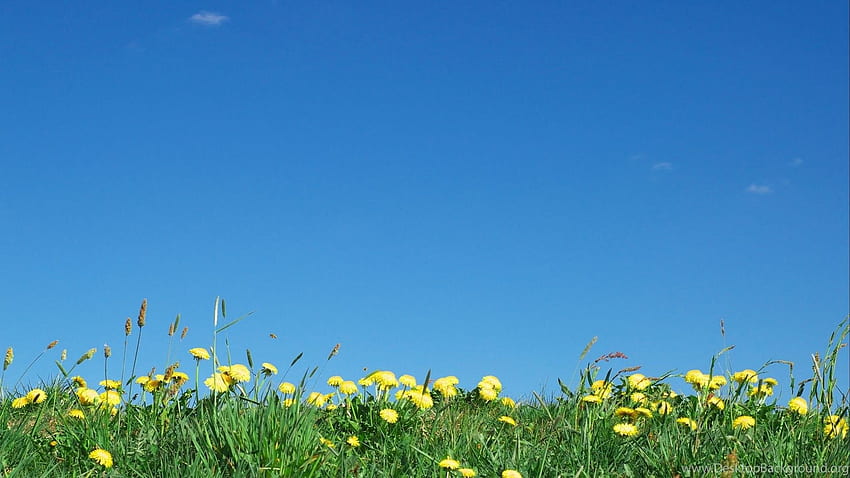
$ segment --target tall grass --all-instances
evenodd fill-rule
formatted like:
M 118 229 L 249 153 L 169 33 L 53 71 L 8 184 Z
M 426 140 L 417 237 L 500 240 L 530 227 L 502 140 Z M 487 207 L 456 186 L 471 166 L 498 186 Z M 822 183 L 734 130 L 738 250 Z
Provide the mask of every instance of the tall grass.
M 535 392 L 531 401 L 517 404 L 509 398 L 497 377 L 485 377 L 477 384 L 461 384 L 455 377 L 432 378 L 429 370 L 422 380 L 377 370 L 355 381 L 332 376 L 327 386 L 314 383 L 318 367 L 303 373 L 297 383 L 282 382 L 304 354 L 297 354 L 280 374 L 272 363 L 255 364 L 250 348 L 245 351 L 245 363 L 234 359 L 227 339 L 219 351 L 220 334 L 248 316 L 226 322 L 225 301 L 216 299 L 210 348 L 194 356 L 177 349 L 173 355 L 194 361 L 195 368 L 184 373 L 172 356 L 172 339 L 179 325 L 179 316 L 169 326 L 169 346 L 162 373 L 136 371 L 143 330 L 146 324 L 146 300 L 140 310 L 135 344 L 131 345 L 132 323 L 126 322 L 120 381 L 109 382 L 111 350 L 103 350 L 104 381 L 74 376 L 74 368 L 97 355 L 91 349 L 70 365 L 64 355 L 56 362 L 60 373 L 55 380 L 28 388 L 4 385 L 6 369 L 15 366 L 13 349 L 6 354 L 0 384 L 0 472 L 2 476 L 253 477 L 450 477 L 743 476 L 747 474 L 841 476 L 850 460 L 847 393 L 837 387 L 837 375 L 846 361 L 846 342 L 850 325 L 845 318 L 829 338 L 825 351 L 813 354 L 812 377 L 796 383 L 793 364 L 787 362 L 794 401 L 777 403 L 773 391 L 780 381 L 764 375 L 765 366 L 751 371 L 719 370 L 718 359 L 732 348 L 728 346 L 708 360 L 707 373 L 697 370 L 646 377 L 629 368 L 616 371 L 608 365 L 622 354 L 612 353 L 581 365 L 595 343 L 593 339 L 580 354 L 576 387 L 561 382 L 560 394 L 546 398 Z M 691 394 L 677 395 L 669 383 L 682 377 L 694 388 Z M 53 342 L 27 365 L 26 370 L 56 346 Z

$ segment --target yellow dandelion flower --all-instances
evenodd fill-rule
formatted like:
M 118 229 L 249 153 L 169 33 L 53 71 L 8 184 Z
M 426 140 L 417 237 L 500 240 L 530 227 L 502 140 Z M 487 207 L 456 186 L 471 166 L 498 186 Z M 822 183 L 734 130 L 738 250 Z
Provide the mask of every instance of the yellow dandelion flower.
M 433 382 L 433 389 L 438 391 L 443 397 L 450 398 L 456 396 L 458 392 L 455 386 L 457 382 L 457 378 L 452 376 L 446 377 L 439 378 Z
M 99 385 L 103 387 L 108 390 L 113 389 L 119 389 L 121 386 L 121 382 L 116 380 L 103 380 L 99 382 Z
M 635 403 L 642 404 L 646 403 L 648 400 L 648 398 L 644 393 L 640 392 L 635 392 L 630 395 L 630 400 Z
M 716 396 L 712 396 L 707 399 L 707 404 L 711 407 L 715 408 L 719 410 L 724 410 L 725 408 L 725 403 L 720 397 Z
M 502 384 L 498 378 L 494 376 L 490 375 L 482 378 L 478 385 L 479 388 L 487 388 L 488 386 L 496 391 L 497 393 L 502 391 Z
M 286 394 L 294 394 L 296 390 L 296 389 L 295 385 L 289 382 L 282 382 L 279 386 L 278 388 L 281 393 Z
M 325 407 L 326 412 L 327 411 L 332 411 L 338 408 L 338 405 L 331 403 Z
M 433 399 L 429 391 L 423 391 L 422 386 L 417 386 L 404 392 L 402 397 L 415 405 L 418 409 L 427 409 L 433 407 Z
M 102 466 L 106 468 L 109 468 L 113 466 L 113 460 L 112 456 L 109 452 L 101 448 L 97 448 L 89 454 L 89 458 L 95 461 Z
M 613 426 L 614 432 L 622 436 L 634 436 L 639 433 L 638 429 L 634 424 L 628 423 L 618 423 Z
M 699 391 L 705 388 L 709 385 L 710 377 L 699 370 L 696 369 L 688 371 L 685 375 L 685 381 L 693 386 L 693 388 Z
M 709 381 L 708 386 L 710 390 L 718 390 L 723 386 L 727 384 L 727 379 L 723 376 L 712 376 Z
M 440 461 L 438 465 L 444 469 L 455 470 L 460 467 L 460 463 L 456 460 L 455 460 L 450 457 L 446 457 L 446 458 Z
M 274 375 L 278 374 L 278 370 L 274 365 L 270 363 L 265 362 L 261 364 L 261 373 L 262 373 L 266 376 Z
M 100 402 L 105 403 L 111 406 L 115 406 L 121 403 L 121 396 L 119 392 L 113 390 L 109 390 L 104 392 L 99 395 Z
M 753 387 L 749 390 L 748 395 L 753 398 L 760 398 L 772 395 L 773 393 L 773 386 L 766 383 L 762 383 L 757 386 Z
M 163 381 L 156 379 L 152 380 L 147 380 L 143 385 L 144 390 L 150 393 L 154 393 L 162 387 Z
M 44 402 L 47 397 L 47 395 L 45 391 L 39 388 L 36 388 L 29 391 L 26 396 L 30 403 L 37 404 Z
M 134 382 L 143 386 L 151 380 L 151 377 L 147 376 L 139 376 Z
M 99 395 L 96 390 L 88 388 L 82 388 L 77 389 L 75 393 L 79 400 L 82 405 L 95 405 L 99 403 L 100 399 Z
M 196 360 L 210 360 L 210 355 L 207 349 L 198 347 L 200 348 L 193 348 L 188 351 Z
M 374 373 L 369 375 L 358 380 L 358 384 L 365 387 L 369 387 L 375 383 L 374 377 Z
M 738 383 L 758 383 L 758 376 L 757 372 L 751 369 L 746 369 L 741 371 L 737 372 L 732 375 L 732 380 Z
M 234 382 L 229 376 L 222 373 L 214 373 L 213 375 L 205 380 L 204 383 L 210 390 L 221 393 L 229 390 L 231 386 Z
M 381 410 L 379 414 L 382 419 L 387 422 L 392 424 L 398 422 L 398 414 L 396 410 L 390 408 L 386 408 Z
M 335 446 L 333 442 L 332 441 L 322 437 L 320 437 L 319 440 L 321 444 L 329 448 L 334 448 Z
M 390 371 L 379 371 L 375 373 L 374 380 L 378 384 L 378 388 L 382 390 L 388 390 L 395 387 L 399 386 L 399 383 L 394 373 Z
M 283 403 L 284 407 L 288 408 L 292 406 L 295 402 L 295 399 L 293 398 L 288 398 L 284 399 L 282 403 Z
M 319 408 L 323 407 L 326 403 L 327 399 L 325 395 L 318 392 L 311 392 L 306 400 L 308 404 L 315 406 Z
M 613 384 L 607 383 L 603 380 L 595 380 L 591 385 L 591 390 L 593 394 L 598 396 L 601 398 L 607 398 L 612 394 Z
M 407 374 L 403 375 L 398 378 L 400 384 L 406 387 L 412 387 L 416 386 L 416 380 L 414 376 Z
M 358 437 L 354 435 L 352 435 L 346 439 L 346 442 L 352 447 L 358 447 L 360 446 L 360 442 Z
M 514 400 L 509 397 L 503 397 L 500 399 L 500 403 L 505 406 L 509 408 L 516 408 L 516 404 Z
M 218 371 L 230 377 L 233 381 L 238 382 L 247 382 L 251 380 L 251 373 L 249 369 L 244 365 L 240 364 L 235 364 L 227 366 L 219 366 Z
M 475 471 L 473 469 L 469 468 L 460 468 L 457 470 L 461 475 L 462 477 L 467 478 L 472 478 L 476 476 L 477 475 Z
M 70 417 L 78 419 L 84 419 L 85 415 L 83 411 L 79 409 L 73 409 L 69 411 L 67 415 Z
M 807 414 L 808 409 L 808 405 L 805 399 L 801 397 L 795 397 L 790 400 L 788 404 L 788 409 L 793 412 L 803 415 Z
M 328 377 L 327 384 L 330 386 L 335 387 L 339 387 L 344 381 L 343 377 L 336 375 L 338 376 L 333 376 L 329 378 Z
M 645 418 L 652 418 L 653 416 L 652 412 L 648 409 L 644 407 L 637 407 L 635 408 L 636 416 L 637 416 Z
M 581 402 L 586 403 L 592 403 L 597 404 L 602 402 L 602 398 L 598 395 L 592 394 L 594 395 L 587 395 L 583 397 L 582 396 Z
M 697 428 L 697 423 L 693 420 L 689 418 L 685 417 L 677 418 L 676 422 L 681 425 L 690 428 L 694 432 Z
M 740 416 L 734 419 L 732 423 L 732 428 L 744 430 L 754 427 L 756 422 L 754 418 L 750 416 L 744 415 L 745 416 Z
M 517 470 L 507 469 L 509 470 L 504 470 L 501 474 L 501 478 L 523 478 L 520 472 L 516 471 Z
M 517 424 L 515 420 L 511 417 L 502 415 L 498 420 L 499 421 L 507 424 L 512 426 L 516 426 Z
M 846 420 L 838 415 L 830 415 L 824 419 L 824 426 L 823 431 L 826 437 L 832 439 L 840 437 L 842 438 L 846 438 L 850 429 Z
M 627 407 L 618 407 L 614 412 L 615 417 L 616 416 L 633 418 L 638 414 L 634 409 Z
M 772 387 L 778 385 L 778 381 L 776 379 L 772 378 L 766 378 L 762 380 L 763 383 L 768 385 Z
M 665 401 L 661 401 L 657 404 L 656 408 L 657 412 L 661 415 L 666 415 L 672 412 L 673 411 L 673 407 L 672 406 L 669 402 Z
M 11 404 L 12 408 L 18 409 L 22 408 L 26 406 L 30 403 L 29 399 L 27 396 L 23 396 L 13 400 Z
M 629 387 L 635 390 L 644 390 L 651 385 L 651 380 L 642 374 L 636 373 L 638 374 L 632 374 L 627 377 Z
M 339 385 L 339 392 L 346 395 L 352 395 L 358 392 L 357 385 L 352 381 L 348 380 Z
M 181 386 L 186 383 L 189 379 L 189 375 L 183 372 L 174 372 L 171 378 L 171 381 Z
M 83 377 L 79 376 L 75 376 L 70 378 L 71 381 L 76 387 L 81 388 L 87 388 L 87 383 L 85 379 Z

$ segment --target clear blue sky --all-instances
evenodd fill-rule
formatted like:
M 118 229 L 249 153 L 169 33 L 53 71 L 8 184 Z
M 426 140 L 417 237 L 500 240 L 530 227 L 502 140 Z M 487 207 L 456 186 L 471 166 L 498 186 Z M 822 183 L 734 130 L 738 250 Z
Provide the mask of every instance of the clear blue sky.
M 124 318 L 136 316 L 142 297 L 150 301 L 139 369 L 164 368 L 168 324 L 179 312 L 191 332 L 174 352 L 190 370 L 189 347 L 210 346 L 214 298 L 226 297 L 229 319 L 254 310 L 253 316 L 227 332 L 235 360 L 250 347 L 256 360 L 284 366 L 299 352 L 306 354 L 296 370 L 323 364 L 322 374 L 359 378 L 364 368 L 415 374 L 454 375 L 469 389 L 486 373 L 501 376 L 509 395 L 522 397 L 573 377 L 580 351 L 594 335 L 600 338 L 588 358 L 619 350 L 631 358 L 610 363 L 613 368 L 642 365 L 647 375 L 703 368 L 724 345 L 737 345 L 721 364 L 752 369 L 773 358 L 795 361 L 798 380 L 810 376 L 809 354 L 824 349 L 829 334 L 848 312 L 848 6 L 844 1 L 716 2 L 170 2 L 0 3 L 0 316 L 3 324 L 0 345 L 17 349 L 11 378 L 52 339 L 62 343 L 33 369 L 31 380 L 52 375 L 59 350 L 67 348 L 72 361 L 87 349 L 109 343 L 120 358 Z M 787 370 L 775 365 L 768 372 L 787 387 Z M 83 370 L 92 377 L 101 372 L 101 359 Z M 340 342 L 340 354 L 326 365 L 326 356 Z

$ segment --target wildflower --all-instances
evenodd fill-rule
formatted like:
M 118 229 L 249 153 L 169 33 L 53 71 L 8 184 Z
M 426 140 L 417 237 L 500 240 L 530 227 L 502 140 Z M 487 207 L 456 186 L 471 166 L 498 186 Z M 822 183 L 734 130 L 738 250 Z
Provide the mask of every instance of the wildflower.
M 415 405 L 418 409 L 427 409 L 433 407 L 433 400 L 430 394 L 427 390 L 423 390 L 422 386 L 417 386 L 406 391 L 402 394 L 402 398 L 406 399 Z
M 119 392 L 112 390 L 108 390 L 108 391 L 101 393 L 99 397 L 101 403 L 105 402 L 107 404 L 111 406 L 115 406 L 121 403 L 121 396 Z
M 86 388 L 87 384 L 86 380 L 82 377 L 79 376 L 75 376 L 70 379 L 73 384 L 78 387 Z
M 613 426 L 614 432 L 622 436 L 634 436 L 638 434 L 638 428 L 634 424 L 628 423 L 618 423 Z
M 73 409 L 69 411 L 67 415 L 70 417 L 78 419 L 84 419 L 85 415 L 83 411 L 79 409 Z
M 234 364 L 229 366 L 219 366 L 218 371 L 231 378 L 233 382 L 247 382 L 251 380 L 251 373 L 249 369 L 244 365 L 240 364 Z
M 592 403 L 596 404 L 601 403 L 602 399 L 599 395 L 598 395 L 592 394 L 594 395 L 587 395 L 583 397 L 582 396 L 581 402 L 586 403 Z
M 651 385 L 651 380 L 646 377 L 642 374 L 633 374 L 627 377 L 629 387 L 636 390 L 644 390 Z
M 640 392 L 635 392 L 630 395 L 630 400 L 633 402 L 640 404 L 647 402 L 648 398 L 644 393 Z
M 278 370 L 273 364 L 265 362 L 261 364 L 261 371 L 265 376 L 276 375 L 278 372 Z
M 500 381 L 497 377 L 490 375 L 491 376 L 486 376 L 482 378 L 478 385 L 479 388 L 484 388 L 488 386 L 494 389 L 497 393 L 502 391 L 502 385 Z
M 390 408 L 386 408 L 381 410 L 379 414 L 382 419 L 387 422 L 392 424 L 398 422 L 398 414 L 396 410 Z
M 652 418 L 653 414 L 652 414 L 651 410 L 648 409 L 644 407 L 637 407 L 633 410 L 636 412 L 636 415 L 645 418 Z M 664 414 L 663 412 L 662 415 Z
M 754 383 L 758 382 L 758 373 L 751 369 L 746 369 L 741 371 L 737 372 L 732 375 L 732 380 L 738 383 Z
M 221 373 L 214 373 L 213 375 L 205 380 L 204 383 L 210 390 L 221 393 L 227 391 L 234 382 L 229 376 Z
M 498 392 L 493 388 L 479 388 L 478 391 L 479 397 L 483 400 L 489 402 L 495 400 L 498 396 Z
M 517 424 L 515 420 L 512 417 L 508 416 L 502 416 L 497 420 L 499 421 L 507 424 L 512 426 L 516 426 Z
M 325 408 L 326 411 L 332 411 L 338 408 L 338 405 L 331 403 L 332 404 L 328 404 Z
M 460 473 L 462 477 L 467 478 L 472 478 L 476 476 L 476 473 L 473 469 L 469 468 L 459 468 L 457 471 Z
M 657 411 L 660 415 L 666 415 L 672 412 L 673 408 L 671 404 L 669 402 L 665 401 L 660 401 L 657 405 L 656 409 Z
M 788 409 L 793 412 L 795 412 L 801 415 L 805 415 L 808 411 L 808 407 L 807 403 L 805 399 L 801 397 L 795 397 L 790 400 L 788 404 Z
M 358 437 L 354 435 L 353 435 L 349 437 L 348 437 L 346 441 L 351 447 L 358 447 L 360 446 L 360 442 Z
M 591 390 L 593 394 L 598 396 L 603 399 L 609 397 L 612 392 L 613 384 L 607 383 L 603 380 L 595 380 L 591 385 Z
M 725 408 L 725 403 L 720 397 L 711 395 L 708 399 L 706 403 L 711 407 L 713 407 L 719 410 L 724 410 Z
M 26 406 L 30 403 L 29 399 L 27 396 L 23 396 L 13 400 L 11 406 L 16 409 L 22 408 Z
M 172 382 L 178 384 L 178 386 L 181 386 L 189 380 L 189 377 L 186 373 L 182 372 L 174 372 L 171 379 Z
M 284 382 L 280 384 L 278 388 L 281 393 L 286 394 L 294 394 L 296 390 L 296 389 L 295 385 L 289 382 Z
M 455 470 L 459 468 L 461 464 L 457 460 L 447 457 L 439 462 L 439 466 L 444 469 Z
M 395 387 L 399 386 L 399 382 L 396 378 L 394 373 L 390 371 L 379 371 L 375 373 L 374 379 L 378 386 L 379 390 L 388 390 Z
M 358 380 L 358 384 L 362 386 L 367 387 L 372 385 L 375 383 L 374 374 L 374 373 L 366 376 Z
M 121 382 L 116 380 L 103 380 L 99 382 L 99 385 L 103 387 L 108 390 L 111 389 L 119 389 L 121 386 Z
M 443 397 L 450 398 L 456 396 L 458 392 L 455 386 L 459 381 L 456 377 L 452 376 L 444 377 L 435 380 L 433 386 L 434 390 L 437 390 Z
M 143 387 L 144 390 L 150 393 L 154 393 L 162 387 L 162 381 L 155 379 L 153 380 L 149 379 L 144 382 Z
M 348 380 L 343 382 L 339 387 L 339 392 L 347 395 L 351 395 L 357 393 L 357 385 L 352 381 Z
M 514 400 L 508 397 L 502 397 L 500 401 L 502 405 L 503 405 L 509 408 L 516 408 L 516 404 Z
M 143 386 L 151 380 L 151 376 L 139 376 L 134 382 Z
M 752 387 L 748 393 L 749 396 L 753 398 L 760 398 L 772 395 L 773 393 L 773 387 L 765 383 L 762 383 L 755 387 Z
M 193 348 L 188 351 L 197 360 L 209 360 L 210 356 L 209 352 L 204 348 Z
M 634 409 L 627 407 L 620 407 L 615 410 L 614 415 L 616 416 L 634 418 L 637 414 L 637 413 Z
M 708 381 L 708 376 L 698 369 L 694 369 L 687 372 L 684 378 L 685 382 L 692 384 L 697 389 L 703 388 L 707 385 Z
M 405 386 L 406 387 L 412 387 L 416 386 L 416 379 L 412 375 L 406 374 L 401 376 L 398 379 L 400 384 Z
M 327 399 L 325 395 L 318 392 L 311 392 L 307 399 L 307 403 L 315 406 L 319 408 L 323 407 L 326 403 Z
M 335 446 L 333 442 L 332 441 L 322 437 L 321 436 L 319 440 L 322 445 L 324 445 L 329 448 L 334 448 Z
M 288 408 L 292 406 L 295 402 L 295 399 L 291 398 L 288 398 L 284 399 L 282 403 L 283 403 L 284 407 Z
M 831 439 L 836 438 L 840 436 L 842 439 L 847 437 L 850 427 L 846 421 L 838 415 L 830 415 L 824 419 L 824 427 L 823 431 L 826 436 Z
M 501 478 L 523 478 L 521 474 L 517 471 L 516 470 L 508 469 L 509 470 L 504 470 L 501 474 Z
M 732 428 L 744 430 L 754 427 L 756 422 L 754 418 L 750 416 L 744 415 L 745 416 L 740 416 L 734 419 L 732 423 Z
M 47 396 L 45 391 L 39 388 L 36 388 L 29 391 L 26 396 L 29 402 L 29 403 L 38 404 L 43 403 Z
M 100 399 L 99 394 L 95 390 L 88 388 L 81 387 L 77 389 L 75 393 L 79 400 L 81 404 L 86 405 L 95 405 L 99 403 Z
M 689 418 L 685 417 L 677 418 L 676 422 L 681 425 L 690 428 L 694 432 L 697 428 L 697 423 L 693 420 Z
M 333 376 L 329 378 L 328 377 L 327 384 L 330 386 L 335 387 L 339 387 L 344 381 L 344 379 L 340 376 Z
M 113 459 L 111 454 L 107 451 L 100 448 L 97 448 L 89 454 L 89 458 L 95 461 L 106 468 L 109 468 L 113 466 Z

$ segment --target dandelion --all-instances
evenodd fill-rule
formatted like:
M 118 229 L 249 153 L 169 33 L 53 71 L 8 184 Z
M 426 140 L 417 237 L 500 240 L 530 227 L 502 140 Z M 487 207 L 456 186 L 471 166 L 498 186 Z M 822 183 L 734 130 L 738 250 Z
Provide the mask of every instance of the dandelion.
M 29 402 L 29 403 L 38 404 L 42 403 L 46 399 L 47 395 L 45 391 L 39 388 L 36 388 L 29 391 L 26 396 Z
M 27 396 L 23 396 L 13 400 L 11 404 L 12 408 L 18 409 L 22 408 L 26 406 L 30 403 L 29 399 Z
M 343 377 L 336 375 L 338 376 L 333 376 L 329 378 L 328 377 L 327 384 L 330 386 L 335 387 L 339 387 L 344 381 Z
M 449 457 L 447 457 L 440 461 L 438 465 L 443 469 L 454 470 L 458 469 L 460 467 L 460 463 L 456 460 Z
M 501 404 L 507 407 L 512 409 L 516 408 L 516 404 L 514 400 L 508 397 L 502 397 L 500 401 Z
M 205 380 L 204 383 L 210 390 L 221 393 L 227 391 L 234 382 L 230 377 L 224 374 L 220 373 L 214 373 L 213 375 Z
M 388 390 L 395 387 L 399 386 L 399 382 L 396 378 L 394 373 L 390 371 L 379 371 L 374 374 L 374 379 L 377 384 L 380 390 Z
M 744 415 L 745 416 L 740 416 L 734 419 L 731 426 L 735 429 L 739 429 L 744 430 L 754 427 L 756 422 L 754 418 L 750 416 Z
M 433 399 L 430 393 L 420 385 L 404 392 L 401 397 L 402 398 L 406 399 L 415 405 L 418 409 L 427 409 L 433 407 Z
M 460 473 L 462 477 L 467 478 L 472 478 L 476 476 L 476 473 L 473 469 L 469 468 L 459 468 L 457 471 Z
M 493 388 L 479 388 L 478 390 L 480 398 L 481 398 L 485 401 L 492 401 L 498 398 L 498 392 Z
M 294 394 L 296 390 L 296 389 L 295 385 L 289 382 L 284 382 L 280 384 L 278 388 L 281 393 L 286 394 Z
M 355 448 L 360 446 L 360 442 L 358 437 L 354 435 L 352 435 L 346 439 L 346 441 L 351 447 L 355 447 Z
M 106 389 L 119 389 L 121 386 L 121 382 L 116 380 L 103 380 L 99 382 L 100 383 L 98 384 Z
M 666 415 L 672 412 L 673 408 L 672 406 L 669 402 L 665 401 L 660 401 L 657 405 L 656 409 L 659 414 L 662 415 Z
M 454 376 L 449 376 L 445 377 L 441 377 L 434 381 L 433 386 L 434 390 L 437 390 L 442 396 L 446 398 L 450 398 L 456 396 L 458 392 L 455 386 L 460 381 Z
M 385 421 L 392 424 L 398 422 L 398 414 L 396 410 L 389 408 L 385 408 L 387 409 L 382 409 L 379 413 L 380 417 Z
M 311 392 L 307 399 L 307 403 L 315 406 L 319 408 L 323 407 L 326 403 L 327 399 L 325 395 L 318 392 Z
M 762 383 L 757 386 L 750 389 L 747 395 L 752 398 L 762 398 L 773 394 L 773 387 L 766 383 Z
M 193 348 L 188 351 L 196 360 L 209 360 L 210 356 L 209 352 L 204 348 Z
M 79 376 L 75 376 L 70 379 L 73 384 L 78 387 L 85 388 L 87 387 L 87 383 L 85 379 Z
M 618 423 L 613 426 L 614 432 L 621 436 L 630 436 L 628 437 L 634 436 L 638 434 L 638 428 L 634 424 L 628 423 Z
M 478 385 L 479 388 L 486 388 L 488 387 L 494 389 L 498 394 L 502 389 L 502 385 L 500 381 L 497 377 L 490 375 L 491 376 L 486 376 L 482 378 Z
M 106 468 L 109 468 L 113 466 L 113 460 L 112 456 L 109 452 L 101 448 L 97 448 L 89 454 L 89 458 L 95 461 L 99 464 Z
M 88 388 L 82 387 L 77 389 L 75 393 L 80 403 L 88 406 L 93 405 L 97 405 L 100 401 L 100 397 L 96 390 Z
M 682 426 L 690 428 L 690 430 L 695 431 L 697 428 L 697 423 L 693 420 L 689 418 L 685 417 L 677 418 L 676 422 Z
M 278 374 L 278 370 L 274 365 L 270 363 L 265 362 L 261 364 L 261 373 L 262 373 L 266 376 L 274 375 Z
M 251 380 L 251 373 L 249 369 L 244 365 L 240 364 L 235 364 L 227 366 L 219 366 L 217 370 L 227 376 L 231 378 L 233 382 L 247 382 Z
M 119 392 L 112 390 L 108 390 L 108 391 L 101 393 L 99 397 L 101 403 L 105 402 L 107 404 L 111 406 L 115 406 L 121 403 L 121 397 Z
M 747 369 L 737 372 L 732 375 L 732 380 L 738 383 L 754 383 L 758 382 L 758 376 L 757 372 L 751 369 Z
M 600 396 L 593 394 L 595 395 L 587 395 L 583 397 L 582 396 L 581 402 L 584 403 L 590 403 L 597 404 L 602 402 L 602 398 Z
M 824 426 L 823 431 L 826 437 L 832 439 L 836 438 L 840 436 L 842 439 L 847 437 L 850 427 L 846 421 L 838 415 L 830 415 L 824 419 Z
M 340 393 L 347 395 L 352 395 L 357 393 L 357 385 L 352 381 L 348 380 L 341 383 L 338 389 Z
M 284 407 L 288 408 L 292 406 L 295 402 L 295 399 L 293 398 L 288 398 L 284 399 L 282 403 L 283 403 Z
M 607 383 L 603 380 L 595 380 L 591 385 L 591 390 L 593 394 L 598 396 L 603 399 L 607 398 L 611 395 L 613 387 L 612 383 Z
M 174 372 L 171 378 L 171 382 L 178 384 L 178 386 L 181 386 L 186 383 L 189 379 L 189 375 L 183 372 Z
M 646 377 L 642 374 L 636 374 L 629 375 L 627 379 L 629 387 L 635 390 L 644 390 L 651 385 L 651 380 Z
M 516 470 L 508 469 L 509 470 L 504 470 L 501 474 L 501 478 L 523 478 L 521 474 L 517 471 Z
M 400 384 L 408 388 L 416 386 L 416 380 L 414 376 L 407 374 L 406 374 L 399 377 L 398 380 Z
M 162 387 L 162 380 L 154 379 L 149 379 L 149 378 L 142 384 L 144 390 L 150 393 L 154 393 Z
M 502 416 L 497 420 L 499 421 L 507 424 L 512 426 L 516 426 L 517 424 L 515 420 L 512 417 L 508 416 Z
M 788 404 L 788 409 L 793 412 L 795 412 L 801 415 L 805 415 L 808 411 L 808 407 L 807 403 L 805 399 L 801 397 L 795 397 L 790 400 Z
M 326 411 L 332 411 L 337 409 L 338 407 L 338 405 L 331 403 L 332 404 L 328 404 L 325 408 Z
M 635 403 L 642 404 L 647 402 L 648 398 L 644 393 L 640 392 L 635 392 L 630 395 L 630 400 Z
M 711 407 L 715 408 L 721 411 L 725 409 L 725 403 L 720 397 L 711 395 L 707 400 L 707 404 Z
M 333 448 L 335 447 L 334 443 L 331 440 L 321 437 L 320 436 L 319 440 L 321 444 L 329 448 Z
M 79 419 L 84 419 L 85 415 L 83 411 L 79 409 L 71 409 L 67 414 L 69 417 Z
M 634 409 L 627 407 L 620 407 L 615 410 L 614 415 L 616 416 L 634 418 L 637 414 L 637 413 Z
M 635 408 L 636 416 L 637 416 L 645 418 L 652 418 L 653 414 L 652 414 L 651 410 L 648 409 L 644 407 L 637 407 Z

